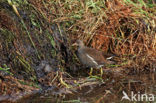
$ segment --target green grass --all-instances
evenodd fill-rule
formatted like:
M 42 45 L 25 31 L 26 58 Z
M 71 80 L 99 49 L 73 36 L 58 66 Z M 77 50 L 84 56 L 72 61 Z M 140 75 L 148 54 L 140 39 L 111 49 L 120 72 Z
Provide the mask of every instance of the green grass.
M 14 74 L 9 71 L 11 69 L 9 68 L 8 68 L 6 64 L 2 65 L 5 67 L 2 67 L 4 68 L 0 67 L 0 71 L 3 71 L 11 75 L 12 75 Z

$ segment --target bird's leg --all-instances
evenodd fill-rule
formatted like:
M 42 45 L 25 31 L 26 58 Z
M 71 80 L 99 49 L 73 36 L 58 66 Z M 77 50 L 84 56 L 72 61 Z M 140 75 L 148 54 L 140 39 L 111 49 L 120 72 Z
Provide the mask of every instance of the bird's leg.
M 93 70 L 92 66 L 90 69 L 89 75 L 92 76 Z
M 100 71 L 100 75 L 102 78 L 103 72 L 103 68 L 101 66 Z

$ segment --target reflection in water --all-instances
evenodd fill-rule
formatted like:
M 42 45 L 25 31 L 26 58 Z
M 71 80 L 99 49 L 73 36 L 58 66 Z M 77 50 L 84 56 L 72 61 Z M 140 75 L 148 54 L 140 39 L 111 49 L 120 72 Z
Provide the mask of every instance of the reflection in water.
M 121 101 L 121 100 L 123 96 L 123 91 L 130 97 L 132 92 L 136 94 L 143 94 L 147 93 L 148 94 L 152 94 L 156 95 L 156 84 L 155 79 L 156 75 L 153 73 L 150 74 L 135 75 L 127 76 L 115 76 L 111 78 L 107 78 L 103 83 L 94 84 L 80 88 L 74 89 L 63 89 L 61 90 L 57 89 L 47 90 L 41 93 L 38 93 L 34 95 L 32 95 L 26 98 L 24 98 L 18 101 L 20 103 L 22 102 L 27 103 L 31 103 L 29 102 L 36 103 L 55 103 L 59 102 L 70 103 L 81 103 L 79 102 L 85 103 L 83 102 L 90 103 L 100 103 L 121 102 L 125 103 L 130 101 L 126 100 Z

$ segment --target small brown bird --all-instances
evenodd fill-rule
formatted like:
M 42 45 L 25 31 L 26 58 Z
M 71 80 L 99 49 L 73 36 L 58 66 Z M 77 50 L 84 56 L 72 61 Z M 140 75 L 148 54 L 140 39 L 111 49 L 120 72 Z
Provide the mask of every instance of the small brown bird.
M 76 43 L 72 44 L 74 45 L 77 45 L 78 46 L 78 50 L 77 54 L 79 59 L 81 63 L 87 67 L 96 68 L 100 68 L 107 65 L 108 64 L 114 64 L 114 62 L 110 60 L 116 55 L 112 54 L 109 54 L 102 51 L 99 51 L 93 48 L 86 47 L 82 41 L 81 40 L 77 40 Z

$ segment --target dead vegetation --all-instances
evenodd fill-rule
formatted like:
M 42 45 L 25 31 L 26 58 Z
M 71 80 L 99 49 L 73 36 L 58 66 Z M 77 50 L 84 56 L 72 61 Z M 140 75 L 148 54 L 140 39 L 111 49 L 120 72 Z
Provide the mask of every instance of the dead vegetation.
M 107 0 L 85 0 L 87 1 L 79 0 L 34 0 L 24 0 L 24 3 L 20 0 L 11 2 L 11 4 L 3 0 L 0 3 L 0 57 L 0 67 L 4 69 L 6 64 L 10 68 L 9 72 L 12 72 L 18 78 L 34 82 L 43 86 L 55 86 L 61 88 L 73 88 L 74 86 L 77 88 L 87 82 L 87 85 L 91 85 L 89 79 L 86 80 L 78 79 L 80 77 L 84 78 L 88 76 L 88 70 L 81 70 L 82 67 L 76 57 L 74 48 L 70 45 L 77 39 L 82 39 L 86 45 L 107 52 L 112 52 L 120 56 L 117 61 L 119 61 L 115 67 L 116 70 L 123 70 L 122 74 L 131 75 L 143 73 L 150 73 L 155 71 L 156 67 L 156 52 L 155 54 L 156 46 L 156 5 L 153 0 L 146 1 L 142 0 L 138 1 L 130 0 L 115 0 L 111 1 Z M 98 71 L 95 71 L 95 78 L 100 81 L 108 78 L 108 74 L 99 78 Z M 44 69 L 46 68 L 47 64 L 52 68 L 52 71 L 45 73 Z M 42 61 L 48 62 L 41 68 Z M 114 70 L 114 68 L 108 68 Z

